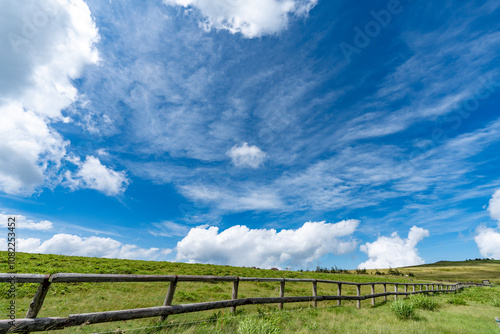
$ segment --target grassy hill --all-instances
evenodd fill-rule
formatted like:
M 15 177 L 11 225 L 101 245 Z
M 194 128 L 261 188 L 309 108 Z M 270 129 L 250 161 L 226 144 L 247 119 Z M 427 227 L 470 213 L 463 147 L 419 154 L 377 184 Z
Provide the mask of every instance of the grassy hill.
M 403 270 L 411 271 L 414 275 L 420 279 L 429 279 L 441 281 L 470 281 L 479 282 L 483 280 L 490 280 L 491 283 L 500 284 L 500 260 L 469 260 L 467 261 L 440 261 L 435 263 L 403 268 Z
M 450 294 L 432 297 L 442 306 L 438 312 L 420 311 L 419 317 L 410 321 L 397 320 L 390 310 L 390 305 L 379 300 L 375 308 L 371 307 L 368 301 L 363 301 L 361 310 L 356 310 L 354 302 L 343 302 L 343 307 L 336 307 L 336 302 L 321 302 L 319 309 L 312 309 L 309 303 L 285 304 L 285 311 L 278 312 L 276 306 L 248 306 L 239 308 L 235 317 L 228 310 L 212 311 L 171 316 L 166 323 L 158 323 L 156 318 L 71 328 L 53 333 L 90 333 L 132 329 L 142 327 L 147 328 L 130 333 L 222 333 L 248 332 L 244 326 L 270 328 L 257 333 L 368 332 L 398 333 L 403 332 L 420 333 L 423 327 L 429 332 L 471 333 L 475 332 L 488 333 L 498 329 L 490 326 L 494 316 L 500 316 L 500 289 L 496 288 L 471 289 L 472 294 L 462 294 L 465 305 L 449 304 Z M 17 253 L 16 270 L 20 273 L 35 273 L 42 274 L 62 272 L 123 274 L 160 274 L 306 278 L 316 278 L 358 282 L 392 281 L 397 282 L 409 282 L 405 276 L 375 275 L 350 273 L 337 274 L 313 272 L 279 271 L 212 265 L 93 258 Z M 66 316 L 71 314 L 157 306 L 161 306 L 169 283 L 77 283 L 73 284 L 52 284 L 39 317 Z M 460 280 L 464 281 L 488 279 L 499 284 L 500 261 L 485 262 L 481 261 L 450 262 L 398 269 L 404 274 L 413 273 L 413 282 L 424 281 L 449 281 Z M 232 284 L 227 282 L 215 283 L 182 282 L 178 285 L 173 303 L 177 304 L 230 299 Z M 269 282 L 247 282 L 240 284 L 239 297 L 277 297 L 279 293 L 279 283 Z M 24 317 L 32 297 L 37 288 L 38 284 L 19 284 L 17 290 L 17 318 Z M 311 283 L 286 283 L 285 296 L 311 296 Z M 337 294 L 336 285 L 318 284 L 318 294 Z M 5 310 L 7 303 L 7 284 L 0 284 L 0 309 Z M 7 252 L 0 252 L 0 272 L 7 272 Z M 356 295 L 354 287 L 343 286 L 343 294 Z M 369 287 L 363 287 L 362 294 L 369 294 Z M 463 315 L 472 312 L 467 318 Z M 476 329 L 469 331 L 463 329 Z

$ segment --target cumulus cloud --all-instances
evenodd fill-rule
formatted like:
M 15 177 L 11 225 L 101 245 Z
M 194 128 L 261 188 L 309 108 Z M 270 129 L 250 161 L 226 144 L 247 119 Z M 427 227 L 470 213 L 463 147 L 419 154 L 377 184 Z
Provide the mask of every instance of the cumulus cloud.
M 500 226 L 500 189 L 496 190 L 489 202 L 488 211 L 490 212 L 490 216 L 494 219 L 498 221 L 498 222 Z
M 249 145 L 245 142 L 240 146 L 234 145 L 227 153 L 228 156 L 231 157 L 233 164 L 238 167 L 245 167 L 258 168 L 262 164 L 266 157 L 266 154 L 260 150 L 257 146 Z
M 30 194 L 34 192 L 35 188 L 54 176 L 61 164 L 61 160 L 65 155 L 67 142 L 38 115 L 34 111 L 24 110 L 22 104 L 15 102 L 0 106 L 0 191 L 10 194 Z
M 129 244 L 123 244 L 116 240 L 109 238 L 94 237 L 83 238 L 75 235 L 65 234 L 56 234 L 51 238 L 43 242 L 37 238 L 19 239 L 18 244 L 19 251 L 23 252 L 34 253 L 53 254 L 75 256 L 100 257 L 107 258 L 134 259 L 153 260 L 170 253 L 170 249 L 149 248 L 148 249 Z M 5 239 L 0 239 L 0 250 L 6 250 L 6 243 Z
M 101 164 L 100 160 L 93 156 L 87 156 L 85 161 L 83 163 L 78 160 L 73 160 L 79 167 L 75 174 L 68 171 L 65 173 L 67 186 L 74 190 L 76 189 L 87 188 L 99 191 L 109 196 L 114 196 L 123 193 L 128 185 L 128 180 L 124 171 L 117 172 Z
M 286 264 L 297 265 L 306 265 L 329 253 L 338 254 L 346 254 L 356 249 L 358 243 L 351 236 L 359 224 L 359 220 L 345 220 L 337 223 L 313 222 L 308 222 L 296 230 L 282 230 L 278 232 L 273 229 L 251 229 L 245 226 L 237 225 L 220 232 L 218 227 L 211 226 L 207 228 L 199 227 L 191 229 L 186 237 L 177 243 L 177 259 L 175 260 L 202 263 L 226 264 L 238 266 L 256 266 L 265 268 L 276 267 Z
M 72 81 L 80 76 L 85 65 L 98 63 L 98 53 L 94 46 L 98 39 L 98 34 L 87 4 L 82 0 L 48 0 L 44 1 L 26 0 L 20 3 L 15 1 L 3 1 L 0 5 L 0 31 L 4 32 L 0 40 L 0 130 L 0 191 L 11 194 L 32 194 L 38 186 L 54 180 L 66 152 L 65 147 L 69 144 L 51 127 L 54 122 L 71 122 L 70 118 L 62 115 L 61 111 L 78 99 L 78 93 Z
M 493 219 L 497 220 L 499 228 L 488 228 L 484 226 L 479 226 L 476 231 L 477 233 L 474 239 L 479 249 L 480 254 L 485 257 L 490 258 L 500 259 L 500 189 L 495 191 L 491 198 L 489 202 L 488 209 L 490 215 Z
M 29 219 L 22 215 L 7 215 L 3 213 L 0 213 L 0 227 L 6 227 L 8 226 L 7 222 L 9 217 L 16 217 L 16 228 L 19 229 L 35 230 L 40 231 L 50 230 L 53 226 L 52 222 L 47 220 L 37 221 Z
M 479 249 L 481 255 L 487 258 L 491 258 L 500 259 L 500 232 L 492 228 L 481 227 L 478 228 L 478 233 L 474 239 Z
M 288 21 L 290 15 L 301 16 L 307 15 L 312 8 L 317 4 L 317 0 L 255 0 L 251 1 L 243 0 L 163 0 L 167 5 L 177 5 L 189 8 L 189 12 L 195 9 L 195 13 L 200 16 L 200 24 L 204 29 L 208 31 L 213 27 L 218 30 L 226 30 L 232 33 L 240 33 L 247 38 L 251 38 L 278 33 L 287 27 Z
M 372 243 L 366 243 L 360 246 L 360 250 L 369 256 L 369 260 L 360 264 L 357 268 L 365 268 L 369 269 L 376 268 L 381 268 L 398 267 L 423 264 L 424 260 L 418 256 L 418 251 L 416 247 L 417 243 L 429 236 L 429 231 L 425 229 L 414 226 L 409 231 L 407 239 L 403 239 L 398 236 L 397 232 L 392 233 L 391 237 L 382 236 Z

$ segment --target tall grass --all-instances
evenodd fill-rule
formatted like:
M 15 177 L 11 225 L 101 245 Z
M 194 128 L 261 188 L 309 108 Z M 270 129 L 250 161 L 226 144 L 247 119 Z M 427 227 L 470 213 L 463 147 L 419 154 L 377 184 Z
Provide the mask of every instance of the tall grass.
M 400 299 L 392 302 L 390 306 L 391 311 L 400 319 L 405 320 L 415 318 L 416 314 L 415 311 L 415 307 L 413 303 L 407 300 Z
M 416 295 L 412 295 L 410 299 L 414 306 L 419 309 L 427 310 L 431 310 L 431 311 L 436 309 L 439 307 L 439 303 L 435 300 L 423 294 L 418 294 Z
M 446 303 L 451 294 L 439 294 L 428 296 L 422 294 L 400 301 L 413 305 L 412 321 L 396 321 L 392 303 L 381 303 L 375 308 L 370 308 L 370 300 L 362 301 L 362 309 L 356 309 L 354 300 L 342 302 L 342 307 L 336 307 L 336 301 L 318 303 L 318 308 L 311 308 L 309 303 L 285 304 L 285 311 L 278 311 L 276 305 L 238 307 L 236 315 L 231 315 L 228 309 L 170 316 L 166 322 L 159 323 L 157 318 L 76 327 L 50 332 L 59 334 L 86 333 L 125 330 L 141 327 L 150 327 L 142 331 L 131 331 L 126 333 L 210 334 L 243 333 L 344 333 L 466 333 L 498 333 L 498 327 L 492 320 L 498 313 L 500 287 L 488 288 L 468 288 L 453 296 L 467 301 L 466 306 Z M 122 260 L 45 255 L 18 253 L 18 272 L 29 273 L 78 272 L 83 273 L 211 275 L 220 275 L 260 277 L 320 278 L 345 281 L 366 282 L 378 281 L 409 282 L 401 276 L 396 279 L 378 276 L 309 272 L 276 271 L 209 265 Z M 147 307 L 162 305 L 169 283 L 87 283 L 59 284 L 53 283 L 39 316 L 46 317 L 91 312 Z M 180 282 L 177 287 L 173 304 L 231 299 L 232 284 L 227 282 L 214 283 Z M 255 283 L 240 283 L 239 297 L 277 297 L 279 293 L 279 283 L 267 282 Z M 16 305 L 18 318 L 23 318 L 39 284 L 18 284 Z M 285 296 L 311 296 L 311 284 L 301 283 L 286 283 Z M 337 285 L 318 283 L 318 295 L 337 295 Z M 4 286 L 0 283 L 0 309 L 5 309 L 8 301 Z M 453 270 L 440 272 L 436 277 L 450 279 L 456 274 Z M 344 286 L 343 294 L 356 295 L 355 286 Z M 411 269 L 416 275 L 415 281 L 419 281 L 422 271 Z M 475 271 L 473 276 L 462 276 L 465 282 L 479 275 Z M 6 271 L 6 262 L 0 261 L 0 272 Z M 369 287 L 362 286 L 362 294 L 369 294 Z M 439 270 L 440 266 L 433 266 L 431 270 Z M 483 263 L 491 267 L 497 263 Z
M 278 334 L 283 333 L 277 322 L 274 318 L 269 319 L 261 318 L 248 318 L 239 322 L 237 328 L 237 334 Z

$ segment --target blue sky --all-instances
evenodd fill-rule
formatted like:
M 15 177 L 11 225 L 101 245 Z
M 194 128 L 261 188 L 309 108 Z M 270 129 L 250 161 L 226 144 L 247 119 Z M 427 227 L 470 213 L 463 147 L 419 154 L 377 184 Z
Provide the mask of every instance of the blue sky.
M 116 1 L 50 0 L 39 2 L 26 0 L 22 7 L 10 0 L 0 4 L 0 131 L 0 213 L 4 221 L 8 215 L 18 215 L 21 251 L 75 255 L 227 264 L 243 266 L 308 268 L 337 266 L 342 268 L 398 266 L 481 257 L 500 258 L 500 157 L 500 4 L 496 1 L 422 3 L 408 0 L 370 1 L 277 0 L 241 1 L 213 0 Z

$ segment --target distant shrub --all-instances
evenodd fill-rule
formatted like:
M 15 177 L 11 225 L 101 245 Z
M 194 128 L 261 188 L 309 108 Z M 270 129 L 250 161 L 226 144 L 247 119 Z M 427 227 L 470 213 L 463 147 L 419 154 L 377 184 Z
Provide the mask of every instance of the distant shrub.
M 400 319 L 404 320 L 411 319 L 416 317 L 415 311 L 415 307 L 412 302 L 405 300 L 398 299 L 400 300 L 393 301 L 390 306 L 392 312 Z
M 411 297 L 411 301 L 416 308 L 427 310 L 434 310 L 438 308 L 439 307 L 439 303 L 427 296 L 425 295 L 420 294 L 416 295 L 412 295 Z
M 349 270 L 338 268 L 337 266 L 333 267 L 330 268 L 332 269 L 324 268 L 317 266 L 315 272 L 325 273 L 350 274 Z M 300 271 L 302 272 L 303 270 L 301 269 Z M 308 271 L 307 269 L 306 271 Z
M 394 269 L 390 268 L 388 272 L 389 275 L 400 276 L 404 276 L 404 273 L 399 271 L 398 269 Z

